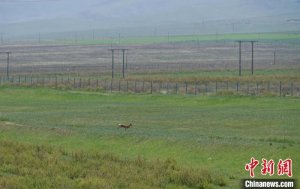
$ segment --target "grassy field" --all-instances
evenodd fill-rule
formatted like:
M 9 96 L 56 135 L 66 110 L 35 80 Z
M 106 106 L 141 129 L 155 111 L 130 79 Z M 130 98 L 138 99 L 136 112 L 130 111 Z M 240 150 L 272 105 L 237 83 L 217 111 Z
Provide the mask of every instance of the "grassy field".
M 96 39 L 94 40 L 90 39 L 77 40 L 76 44 L 87 45 L 112 44 L 131 45 L 129 44 L 139 45 L 143 45 L 159 43 L 173 43 L 193 41 L 204 42 L 224 41 L 247 40 L 271 41 L 290 41 L 292 42 L 300 39 L 300 33 L 236 33 L 234 34 L 217 34 L 195 35 L 175 35 L 155 36 L 133 37 L 126 37 L 116 38 L 110 38 Z M 60 41 L 60 42 L 73 44 L 75 41 L 73 40 L 71 41 Z
M 300 116 L 300 98 L 284 97 L 208 96 L 146 95 L 121 94 L 78 91 L 67 91 L 43 88 L 7 87 L 1 86 L 0 93 L 0 184 L 2 188 L 22 185 L 26 188 L 55 187 L 80 188 L 96 188 L 100 186 L 106 188 L 135 188 L 139 186 L 146 188 L 237 188 L 242 178 L 249 178 L 249 173 L 244 170 L 245 164 L 250 162 L 250 158 L 254 157 L 259 160 L 263 158 L 272 159 L 277 163 L 279 159 L 292 158 L 294 178 L 299 179 L 300 143 Z M 126 123 L 132 122 L 134 126 L 126 131 L 116 127 L 119 122 Z M 255 171 L 257 177 L 262 177 L 259 166 Z

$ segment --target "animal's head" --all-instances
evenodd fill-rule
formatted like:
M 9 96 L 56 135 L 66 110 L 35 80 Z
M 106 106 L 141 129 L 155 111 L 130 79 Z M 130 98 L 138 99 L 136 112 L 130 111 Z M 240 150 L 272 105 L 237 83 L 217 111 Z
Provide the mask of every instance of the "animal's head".
M 129 125 L 129 127 L 132 127 L 133 126 L 131 122 Z

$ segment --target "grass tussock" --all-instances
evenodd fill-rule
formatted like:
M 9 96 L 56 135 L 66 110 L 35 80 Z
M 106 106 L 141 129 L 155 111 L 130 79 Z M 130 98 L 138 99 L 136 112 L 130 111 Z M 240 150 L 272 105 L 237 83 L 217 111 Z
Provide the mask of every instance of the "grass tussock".
M 9 119 L 5 117 L 0 117 L 0 121 L 2 122 L 6 122 L 10 120 Z
M 68 152 L 60 148 L 55 148 L 45 145 L 32 145 L 9 141 L 0 141 L 0 188 L 8 189 L 9 188 L 108 188 L 163 188 L 167 187 L 178 188 L 182 187 L 193 188 L 211 188 L 216 185 L 225 187 L 226 183 L 223 177 L 209 170 L 203 170 L 188 168 L 183 168 L 177 165 L 175 160 L 169 159 L 162 161 L 158 160 L 154 162 L 148 161 L 144 158 L 139 156 L 134 160 L 122 159 L 114 155 L 110 154 L 93 153 L 81 151 Z

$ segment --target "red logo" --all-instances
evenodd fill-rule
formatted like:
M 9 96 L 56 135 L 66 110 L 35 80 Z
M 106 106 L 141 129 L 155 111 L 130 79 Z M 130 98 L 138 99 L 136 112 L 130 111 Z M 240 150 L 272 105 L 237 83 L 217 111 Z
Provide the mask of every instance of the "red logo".
M 289 176 L 290 177 L 292 177 L 292 161 L 291 159 L 287 159 L 283 161 L 283 160 L 280 159 L 277 165 L 278 169 L 278 175 L 283 175 L 285 174 Z
M 261 170 L 261 174 L 264 175 L 269 174 L 271 177 L 274 173 L 274 161 L 272 159 L 269 161 L 265 160 L 267 159 L 262 159 L 263 163 L 262 164 L 263 168 Z
M 277 173 L 279 176 L 286 175 L 290 177 L 292 177 L 292 161 L 293 160 L 289 159 L 284 160 L 280 159 L 277 165 Z M 270 174 L 268 175 L 270 176 L 274 175 L 274 173 L 275 163 L 273 159 L 269 160 L 263 158 L 261 166 L 262 166 L 261 170 L 261 174 L 264 175 Z M 252 157 L 249 163 L 245 165 L 245 170 L 250 172 L 250 177 L 255 177 L 254 170 L 258 165 L 259 163 L 260 162 L 253 157 Z
M 259 161 L 252 157 L 251 160 L 252 161 L 248 164 L 246 164 L 245 169 L 246 171 L 250 171 L 250 176 L 253 177 L 254 177 L 254 170 L 259 163 Z

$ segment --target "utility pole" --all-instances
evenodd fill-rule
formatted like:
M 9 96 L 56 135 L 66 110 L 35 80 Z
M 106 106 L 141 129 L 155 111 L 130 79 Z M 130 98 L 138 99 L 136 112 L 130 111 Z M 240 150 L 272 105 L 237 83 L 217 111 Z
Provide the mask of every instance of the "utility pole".
M 119 52 L 120 51 L 122 51 L 123 55 L 122 57 L 123 61 L 122 64 L 123 62 L 122 69 L 122 77 L 125 78 L 125 54 L 126 50 L 127 50 L 129 49 L 121 48 L 113 48 L 109 50 L 112 52 L 112 78 L 114 78 L 114 52 L 115 50 Z M 127 68 L 127 55 L 126 57 L 126 70 Z
M 251 42 L 252 52 L 251 66 L 251 73 L 253 76 L 254 72 L 254 43 L 259 41 L 252 41 L 254 40 L 250 41 Z
M 241 66 L 242 68 L 241 63 L 241 48 L 242 42 L 251 42 L 252 51 L 251 66 L 251 73 L 253 76 L 254 72 L 254 43 L 258 41 L 244 41 L 240 40 L 236 42 L 240 43 L 239 44 L 239 76 L 241 76 L 241 68 L 242 70 Z
M 114 78 L 114 49 L 111 49 L 112 53 L 112 78 Z
M 127 54 L 126 56 L 126 71 L 128 67 L 128 63 Z
M 241 45 L 242 41 L 238 41 L 239 43 L 239 76 L 241 76 Z
M 7 63 L 6 74 L 8 80 L 9 78 L 9 71 L 10 57 L 10 52 L 0 52 L 0 54 L 6 54 L 7 56 Z
M 123 80 L 125 76 L 125 74 L 124 76 L 125 62 L 125 50 L 127 49 L 122 49 L 123 57 L 123 61 L 122 74 Z
M 276 62 L 276 51 L 272 52 L 274 53 L 274 57 L 273 64 L 274 66 Z
M 251 73 L 253 76 L 254 70 L 254 41 L 251 41 L 252 49 L 252 55 L 251 68 Z
M 10 52 L 7 52 L 7 79 L 9 79 L 9 66 L 10 56 Z

